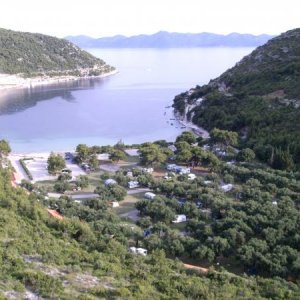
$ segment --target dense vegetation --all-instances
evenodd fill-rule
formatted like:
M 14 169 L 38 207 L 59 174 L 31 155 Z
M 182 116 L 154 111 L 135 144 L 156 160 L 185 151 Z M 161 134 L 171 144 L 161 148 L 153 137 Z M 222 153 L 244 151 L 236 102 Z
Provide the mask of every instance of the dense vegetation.
M 10 31 L 10 30 L 0 29 L 0 73 L 13 74 L 20 74 L 25 77 L 47 75 L 51 76 L 58 75 L 82 75 L 82 69 L 86 70 L 85 75 L 98 75 L 114 70 L 111 66 L 107 65 L 104 61 L 95 57 L 87 52 L 82 50 L 68 41 L 49 36 L 38 34 Z
M 231 130 L 239 132 L 241 139 L 240 146 L 254 149 L 257 156 L 263 161 L 267 162 L 273 167 L 280 169 L 288 169 L 299 168 L 300 160 L 300 129 L 299 125 L 300 111 L 300 29 L 295 29 L 270 40 L 266 45 L 259 47 L 235 66 L 207 85 L 193 89 L 189 92 L 177 96 L 174 100 L 174 109 L 182 114 L 186 114 L 196 124 L 209 130 L 216 128 Z M 188 105 L 192 105 L 192 109 L 187 114 L 186 109 Z M 200 104 L 196 104 L 197 99 L 203 99 Z
M 202 170 L 192 182 L 185 175 L 172 175 L 171 180 L 153 176 L 138 168 L 133 169 L 131 177 L 127 176 L 127 169 L 108 175 L 104 172 L 99 178 L 98 188 L 99 198 L 77 202 L 66 196 L 56 199 L 46 198 L 36 186 L 29 183 L 22 185 L 32 193 L 11 186 L 11 174 L 8 168 L 0 170 L 0 263 L 0 292 L 7 297 L 25 298 L 25 293 L 33 293 L 40 297 L 56 299 L 229 299 L 297 299 L 300 295 L 300 289 L 296 282 L 299 277 L 299 246 L 298 239 L 299 209 L 299 174 L 265 169 L 254 162 L 235 165 L 227 164 L 210 152 L 195 144 L 196 138 L 188 132 L 176 138 L 176 153 L 166 151 L 168 143 L 161 141 L 141 145 L 141 161 L 149 165 L 155 165 L 159 170 L 171 157 L 175 163 L 179 159 L 196 166 L 195 172 Z M 110 187 L 104 186 L 103 182 L 109 175 L 119 183 L 114 189 L 123 192 L 129 180 L 136 179 L 143 186 L 150 187 L 158 196 L 153 200 L 142 200 L 136 203 L 141 216 L 137 224 L 120 218 L 107 203 L 114 193 Z M 111 147 L 88 147 L 79 144 L 77 155 L 85 162 L 97 152 L 121 150 L 122 144 Z M 180 260 L 212 265 L 208 274 L 185 269 Z M 228 148 L 235 140 L 235 134 L 225 133 L 225 140 L 220 139 L 220 132 L 216 132 L 216 136 L 211 143 L 211 149 L 217 144 Z M 186 213 L 189 221 L 177 228 L 171 221 L 177 213 Z M 129 246 L 145 247 L 149 251 L 147 256 L 133 255 L 128 250 Z M 236 186 L 227 194 L 218 187 L 222 181 L 231 182 Z M 237 276 L 224 270 L 227 259 L 238 268 Z M 48 207 L 61 213 L 63 219 L 55 219 L 46 212 Z M 2 165 L 9 150 L 5 141 L 1 143 Z M 84 187 L 87 183 L 85 178 L 78 178 Z M 285 281 L 290 276 L 294 283 Z
M 242 271 L 251 274 L 258 274 L 270 277 L 277 276 L 298 280 L 300 275 L 299 261 L 300 257 L 299 239 L 300 201 L 300 173 L 276 171 L 254 162 L 254 153 L 249 149 L 217 158 L 213 153 L 195 145 L 190 133 L 184 133 L 177 138 L 175 145 L 177 149 L 174 154 L 173 161 L 194 166 L 194 173 L 201 175 L 192 181 L 186 174 L 171 174 L 162 178 L 155 178 L 138 170 L 134 170 L 133 174 L 138 182 L 145 187 L 149 187 L 158 195 L 151 201 L 145 199 L 135 204 L 143 218 L 138 222 L 148 233 L 143 241 L 148 249 L 164 249 L 169 256 L 188 257 L 197 261 L 213 263 L 224 262 L 234 265 Z M 236 133 L 213 130 L 210 142 L 210 149 L 220 156 L 221 152 L 214 149 L 222 148 L 226 150 L 238 141 Z M 176 214 L 184 214 L 188 216 L 188 221 L 180 233 L 172 224 Z M 144 162 L 150 150 L 157 147 L 160 152 L 165 153 L 165 148 L 156 144 L 143 144 L 140 161 Z M 115 178 L 119 184 L 127 186 L 126 171 L 121 171 Z M 221 189 L 225 183 L 231 184 L 233 188 L 228 191 Z M 241 162 L 231 162 L 238 157 Z M 161 156 L 155 163 L 161 162 Z

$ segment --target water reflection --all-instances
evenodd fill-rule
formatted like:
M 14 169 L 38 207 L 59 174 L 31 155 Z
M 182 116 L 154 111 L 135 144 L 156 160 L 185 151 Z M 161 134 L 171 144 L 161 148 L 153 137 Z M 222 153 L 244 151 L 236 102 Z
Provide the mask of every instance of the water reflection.
M 0 91 L 0 115 L 4 115 L 13 114 L 23 111 L 36 105 L 38 102 L 52 99 L 58 96 L 68 102 L 76 102 L 76 98 L 72 92 L 78 90 L 85 90 L 99 88 L 104 82 L 104 80 L 100 78 L 90 78 L 88 79 L 82 79 L 71 81 L 64 82 L 60 82 L 44 85 L 35 86 L 20 88 L 4 90 Z

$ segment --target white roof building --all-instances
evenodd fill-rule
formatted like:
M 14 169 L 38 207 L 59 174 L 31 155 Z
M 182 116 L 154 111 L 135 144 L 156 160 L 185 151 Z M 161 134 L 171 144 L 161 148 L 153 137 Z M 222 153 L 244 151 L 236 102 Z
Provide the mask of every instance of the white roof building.
M 114 208 L 119 207 L 119 202 L 115 201 L 113 201 L 112 203 L 111 201 L 111 206 Z
M 149 174 L 153 173 L 154 169 L 152 168 L 142 168 L 142 171 L 146 173 L 150 173 Z
M 175 145 L 171 145 L 167 147 L 172 151 L 175 152 L 177 149 Z
M 156 196 L 157 195 L 151 192 L 146 192 L 144 195 L 145 198 L 148 199 L 153 200 Z
M 124 150 L 127 155 L 132 156 L 139 156 L 139 149 L 126 149 Z
M 222 185 L 221 188 L 224 192 L 230 192 L 228 191 L 232 190 L 233 186 L 232 184 L 224 184 L 226 185 Z
M 135 188 L 139 187 L 139 182 L 137 181 L 129 181 L 128 184 L 128 188 L 132 189 Z
M 110 154 L 108 153 L 100 153 L 102 154 L 98 154 L 97 157 L 98 160 L 111 160 L 109 158 Z
M 129 250 L 131 253 L 145 256 L 147 255 L 147 249 L 134 247 L 130 247 Z
M 106 186 L 117 184 L 117 182 L 113 179 L 106 179 L 108 180 L 104 180 L 106 181 L 104 182 Z
M 187 220 L 187 219 L 186 215 L 182 214 L 178 215 L 175 215 L 175 220 L 172 221 L 172 223 L 179 223 L 186 222 Z
M 188 175 L 188 180 L 192 180 L 196 179 L 196 175 L 191 173 L 189 174 Z

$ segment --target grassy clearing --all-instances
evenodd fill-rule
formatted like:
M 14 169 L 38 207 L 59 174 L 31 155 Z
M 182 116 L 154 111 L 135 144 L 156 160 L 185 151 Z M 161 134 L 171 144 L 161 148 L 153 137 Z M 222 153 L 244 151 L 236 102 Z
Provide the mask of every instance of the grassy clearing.
M 127 195 L 124 200 L 119 202 L 120 207 L 115 208 L 116 213 L 119 215 L 135 210 L 135 203 L 142 199 L 144 199 L 144 193 L 140 193 L 132 195 Z

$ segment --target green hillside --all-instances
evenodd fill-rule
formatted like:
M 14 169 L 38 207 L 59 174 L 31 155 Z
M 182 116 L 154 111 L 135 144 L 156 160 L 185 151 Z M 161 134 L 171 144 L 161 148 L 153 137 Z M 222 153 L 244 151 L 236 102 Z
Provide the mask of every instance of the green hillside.
M 113 70 L 113 67 L 109 66 L 102 60 L 97 58 L 66 40 L 53 37 L 41 34 L 36 34 L 0 29 L 0 73 L 13 74 L 19 74 L 25 77 L 44 75 L 82 75 L 85 68 L 84 75 L 99 75 Z
M 183 115 L 187 105 L 193 105 L 193 109 L 189 111 L 188 116 L 194 123 L 209 130 L 216 128 L 239 131 L 241 139 L 241 146 L 246 146 L 254 149 L 258 157 L 272 166 L 281 169 L 293 169 L 295 164 L 299 166 L 300 160 L 300 50 L 300 29 L 294 29 L 274 38 L 264 45 L 259 47 L 250 54 L 241 60 L 238 64 L 204 86 L 198 86 L 190 91 L 177 96 L 174 100 L 174 109 Z M 204 99 L 199 106 L 195 100 Z M 289 160 L 288 164 L 281 160 Z
M 236 276 L 232 274 L 216 272 L 206 275 L 202 275 L 196 272 L 187 272 L 178 261 L 167 259 L 163 251 L 157 250 L 147 257 L 135 256 L 128 253 L 128 244 L 135 234 L 130 228 L 126 229 L 126 223 L 122 222 L 104 206 L 100 207 L 85 206 L 71 202 L 66 205 L 65 213 L 73 216 L 62 221 L 50 218 L 41 203 L 42 199 L 33 194 L 27 195 L 25 191 L 19 188 L 12 188 L 10 184 L 10 173 L 0 170 L 0 177 L 0 284 L 0 299 L 23 299 L 33 294 L 44 299 L 225 299 L 251 299 L 255 296 L 259 299 L 267 299 L 275 297 L 279 299 L 296 299 L 299 294 L 298 286 L 280 279 L 267 279 Z

